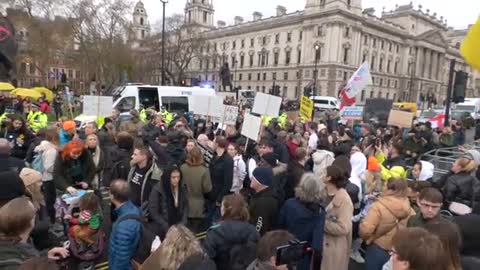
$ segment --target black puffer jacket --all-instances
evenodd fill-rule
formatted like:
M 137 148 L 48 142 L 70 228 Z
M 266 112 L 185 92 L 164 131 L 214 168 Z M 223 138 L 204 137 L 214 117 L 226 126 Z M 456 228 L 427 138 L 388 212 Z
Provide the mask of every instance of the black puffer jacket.
M 221 204 L 223 197 L 229 194 L 232 186 L 233 178 L 233 171 L 234 163 L 232 157 L 225 151 L 223 155 L 212 160 L 209 167 L 210 171 L 211 178 L 212 184 L 212 191 L 208 194 L 210 201 L 215 201 Z
M 278 195 L 274 188 L 270 187 L 266 189 L 255 194 L 252 198 L 249 205 L 250 219 L 250 223 L 256 226 L 257 231 L 262 235 L 269 231 L 273 229 L 276 224 L 280 207 Z
M 446 202 L 456 202 L 465 204 L 469 206 L 473 206 L 473 199 L 476 205 L 480 203 L 480 181 L 470 174 L 466 172 L 462 172 L 457 174 L 450 172 L 442 177 L 435 185 L 443 191 Z
M 230 220 L 232 221 L 224 221 L 212 227 L 208 230 L 206 238 L 203 243 L 205 250 L 210 258 L 214 260 L 217 266 L 217 269 L 227 270 L 236 269 L 240 269 L 232 266 L 238 264 L 233 261 L 240 258 L 234 256 L 234 252 L 240 248 L 243 248 L 242 257 L 248 256 L 253 250 L 253 257 L 251 261 L 246 263 L 244 270 L 252 262 L 255 257 L 255 247 L 260 237 L 254 226 L 246 222 Z

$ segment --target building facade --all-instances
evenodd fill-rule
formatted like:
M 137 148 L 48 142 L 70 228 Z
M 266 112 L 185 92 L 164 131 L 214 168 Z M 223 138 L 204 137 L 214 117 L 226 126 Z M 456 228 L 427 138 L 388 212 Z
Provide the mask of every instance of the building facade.
M 187 0 L 185 11 L 185 20 L 187 24 L 195 24 L 208 41 L 201 53 L 188 68 L 188 75 L 213 84 L 216 89 L 221 89 L 220 68 L 224 63 L 228 63 L 231 73 L 233 86 L 268 93 L 273 86 L 280 86 L 280 94 L 287 99 L 296 99 L 302 95 L 305 87 L 317 86 L 317 95 L 337 96 L 339 91 L 357 68 L 365 61 L 370 65 L 373 83 L 357 95 L 357 99 L 361 102 L 368 98 L 377 97 L 406 101 L 417 101 L 421 93 L 434 95 L 440 104 L 445 98 L 448 81 L 450 59 L 456 59 L 456 69 L 468 72 L 470 76 L 468 83 L 467 96 L 480 96 L 480 82 L 476 83 L 476 75 L 460 56 L 458 44 L 466 33 L 448 27 L 447 20 L 419 7 L 415 8 L 411 5 L 398 6 L 392 11 L 382 11 L 381 17 L 375 16 L 372 8 L 362 9 L 361 0 L 306 0 L 305 10 L 289 13 L 281 6 L 277 7 L 276 16 L 264 19 L 261 13 L 254 11 L 252 20 L 247 22 L 241 17 L 235 17 L 234 25 L 226 26 L 225 22 L 220 21 L 213 25 L 214 7 L 211 0 Z

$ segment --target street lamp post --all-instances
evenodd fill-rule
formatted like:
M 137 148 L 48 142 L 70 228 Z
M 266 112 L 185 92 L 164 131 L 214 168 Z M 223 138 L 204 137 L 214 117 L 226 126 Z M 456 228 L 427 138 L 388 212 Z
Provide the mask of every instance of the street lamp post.
M 165 42 L 165 13 L 166 5 L 168 2 L 168 0 L 159 0 L 162 2 L 163 6 L 163 10 L 162 27 L 162 66 L 161 85 L 164 86 L 165 84 Z
M 320 47 L 318 44 L 314 46 L 315 52 L 315 62 L 314 79 L 314 87 L 315 95 L 318 95 L 317 90 L 317 86 L 318 68 L 318 59 L 319 61 L 318 53 L 320 49 Z

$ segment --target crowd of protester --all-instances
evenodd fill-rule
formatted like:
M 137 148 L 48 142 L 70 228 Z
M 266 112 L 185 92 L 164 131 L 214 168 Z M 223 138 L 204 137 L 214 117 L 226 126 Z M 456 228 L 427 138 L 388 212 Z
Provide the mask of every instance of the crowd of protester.
M 480 152 L 461 146 L 463 153 L 452 165 L 450 172 L 436 177 L 434 164 L 419 159 L 422 153 L 435 148 L 463 145 L 465 134 L 459 122 L 438 132 L 423 122 L 408 129 L 361 123 L 350 128 L 335 121 L 334 117 L 307 123 L 292 121 L 282 124 L 272 121 L 262 127 L 258 141 L 247 140 L 240 133 L 242 127 L 241 116 L 235 125 L 220 127 L 198 116 L 179 115 L 167 124 L 161 113 L 149 111 L 143 121 L 140 112 L 132 111 L 129 120 L 121 120 L 116 109 L 100 128 L 92 121 L 79 129 L 74 121 L 59 116 L 57 123 L 38 129 L 34 128 L 20 115 L 12 115 L 3 122 L 0 144 L 0 269 L 52 269 L 73 257 L 82 261 L 90 254 L 103 253 L 111 270 L 136 269 L 187 269 L 252 270 L 295 269 L 347 270 L 352 261 L 362 264 L 365 270 L 436 270 L 480 269 Z M 65 235 L 69 240 L 68 246 L 51 235 L 58 223 L 66 226 Z M 70 197 L 78 198 L 77 212 L 62 212 L 62 204 Z

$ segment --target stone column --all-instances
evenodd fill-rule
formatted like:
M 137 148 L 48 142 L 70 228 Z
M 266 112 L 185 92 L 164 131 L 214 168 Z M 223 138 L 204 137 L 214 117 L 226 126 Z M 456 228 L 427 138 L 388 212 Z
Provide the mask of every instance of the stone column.
M 414 55 L 416 63 L 414 64 L 416 65 L 415 72 L 415 77 L 421 77 L 423 73 L 423 65 L 424 61 L 423 48 L 419 47 L 418 48 L 416 57 L 415 55 Z M 411 75 L 410 73 L 409 75 Z
M 435 73 L 438 63 L 438 59 L 437 52 L 433 51 L 432 52 L 431 59 L 432 57 L 431 63 L 431 67 L 429 71 L 429 78 L 431 79 L 435 79 Z
M 431 53 L 429 49 L 426 49 L 425 55 L 425 59 L 423 71 L 423 77 L 426 78 L 428 77 L 429 70 L 431 65 Z
M 438 53 L 437 58 L 437 66 L 435 72 L 435 78 L 436 80 L 440 80 L 439 75 L 440 77 L 440 72 L 442 69 L 444 63 L 443 59 L 444 59 L 442 54 L 440 53 Z

